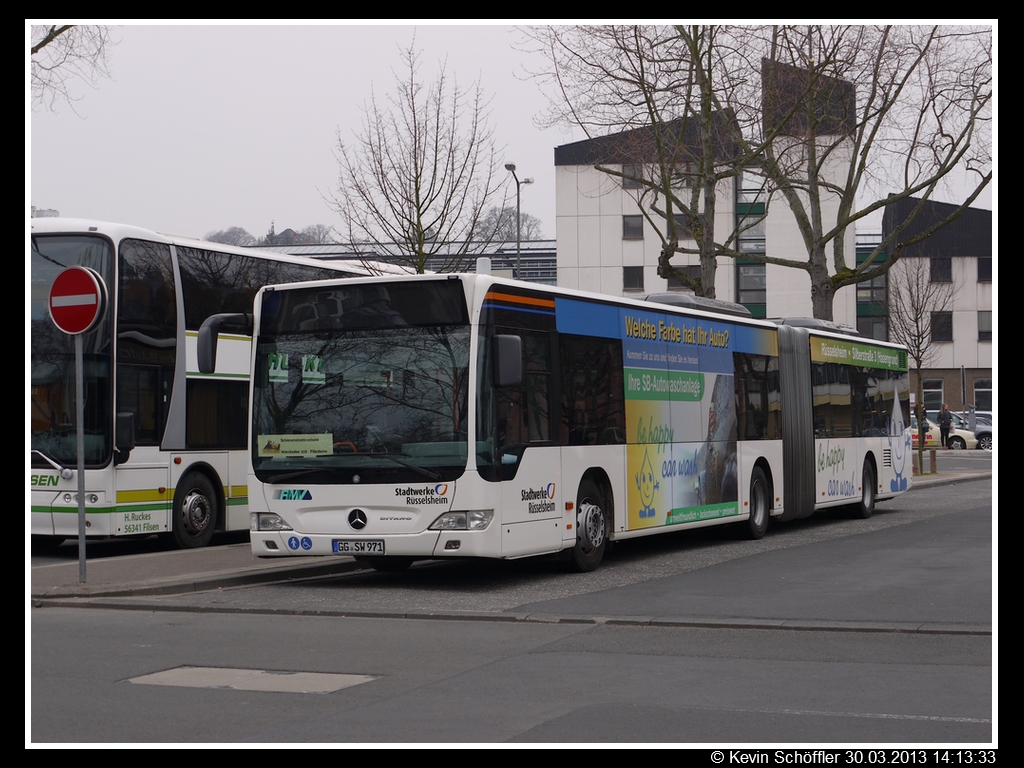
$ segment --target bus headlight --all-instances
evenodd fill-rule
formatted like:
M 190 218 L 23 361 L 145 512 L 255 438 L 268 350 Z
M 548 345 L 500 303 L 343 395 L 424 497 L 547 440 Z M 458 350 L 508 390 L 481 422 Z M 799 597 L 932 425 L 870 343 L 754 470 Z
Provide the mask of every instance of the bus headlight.
M 429 526 L 429 530 L 482 530 L 488 527 L 493 517 L 493 510 L 472 510 L 460 512 L 448 512 L 441 515 Z
M 293 530 L 291 526 L 287 525 L 279 515 L 270 513 L 258 513 L 254 512 L 250 514 L 250 531 L 288 531 Z

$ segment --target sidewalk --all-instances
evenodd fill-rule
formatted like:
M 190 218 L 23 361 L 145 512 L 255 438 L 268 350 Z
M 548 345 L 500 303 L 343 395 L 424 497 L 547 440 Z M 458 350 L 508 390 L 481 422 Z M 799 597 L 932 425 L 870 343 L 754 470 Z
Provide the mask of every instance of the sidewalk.
M 247 542 L 189 550 L 177 550 L 141 555 L 132 555 L 94 559 L 86 561 L 86 584 L 79 584 L 79 560 L 31 568 L 31 595 L 33 599 L 80 597 L 105 597 L 174 594 L 250 584 L 274 582 L 297 577 L 303 578 L 349 572 L 360 567 L 351 557 L 343 556 L 336 559 L 316 558 L 256 558 Z
M 86 584 L 79 584 L 79 560 L 31 568 L 31 599 L 36 600 L 61 598 L 136 596 L 186 593 L 226 587 L 338 574 L 364 568 L 350 557 L 326 558 L 258 558 L 253 556 L 248 542 L 190 550 L 180 550 L 86 560 Z M 914 476 L 914 488 L 991 479 L 991 471 L 948 472 L 937 475 Z

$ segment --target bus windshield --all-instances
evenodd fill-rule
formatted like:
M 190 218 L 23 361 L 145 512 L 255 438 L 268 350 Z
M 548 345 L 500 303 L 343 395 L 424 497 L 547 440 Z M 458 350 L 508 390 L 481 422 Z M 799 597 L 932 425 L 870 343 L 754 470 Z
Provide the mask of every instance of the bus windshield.
M 76 463 L 75 396 L 75 369 L 74 338 L 58 330 L 49 317 L 49 289 L 57 275 L 69 266 L 88 266 L 99 273 L 109 288 L 113 286 L 113 247 L 107 238 L 85 235 L 33 235 L 31 252 L 31 449 L 67 467 Z M 108 461 L 111 450 L 111 360 L 110 301 L 99 326 L 83 336 L 83 363 L 85 394 L 84 427 L 85 464 L 99 467 Z M 47 462 L 33 452 L 33 466 L 49 466 Z
M 300 477 L 310 483 L 424 482 L 453 480 L 465 470 L 467 454 L 467 410 L 470 331 L 460 282 L 372 285 L 300 289 L 265 293 L 253 383 L 253 467 L 262 482 L 281 482 Z

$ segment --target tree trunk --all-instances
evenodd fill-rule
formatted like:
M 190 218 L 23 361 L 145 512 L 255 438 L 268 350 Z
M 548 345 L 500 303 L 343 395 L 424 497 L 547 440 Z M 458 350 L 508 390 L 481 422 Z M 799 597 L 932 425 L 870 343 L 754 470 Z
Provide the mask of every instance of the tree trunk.
M 827 270 L 824 252 L 821 248 L 820 259 L 815 258 L 811 260 L 809 272 L 811 283 L 812 313 L 814 318 L 831 321 L 833 320 L 833 301 L 835 290 Z

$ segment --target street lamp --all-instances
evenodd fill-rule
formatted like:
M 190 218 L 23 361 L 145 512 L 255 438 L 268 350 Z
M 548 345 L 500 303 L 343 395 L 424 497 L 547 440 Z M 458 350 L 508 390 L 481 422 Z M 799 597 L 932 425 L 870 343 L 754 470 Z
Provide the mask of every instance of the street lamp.
M 524 178 L 521 182 L 516 175 L 516 165 L 513 163 L 507 163 L 504 168 L 511 172 L 516 184 L 517 214 L 516 231 L 517 257 L 516 262 L 515 279 L 521 279 L 521 231 L 520 194 L 521 186 L 534 183 L 534 178 Z

